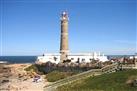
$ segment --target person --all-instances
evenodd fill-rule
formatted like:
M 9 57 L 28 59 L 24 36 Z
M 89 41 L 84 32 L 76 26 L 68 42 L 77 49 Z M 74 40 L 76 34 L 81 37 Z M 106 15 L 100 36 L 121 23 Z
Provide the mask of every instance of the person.
M 37 82 L 36 83 L 41 81 L 41 78 L 38 74 L 36 77 L 35 75 L 33 82 Z
M 34 76 L 33 82 L 37 82 L 38 79 L 37 76 Z
M 39 75 L 38 78 L 38 82 L 42 81 L 41 77 Z

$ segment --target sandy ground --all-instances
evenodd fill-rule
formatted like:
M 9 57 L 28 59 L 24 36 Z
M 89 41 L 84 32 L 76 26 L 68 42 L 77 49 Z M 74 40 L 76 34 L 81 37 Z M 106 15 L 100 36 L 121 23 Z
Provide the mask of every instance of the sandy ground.
M 16 79 L 12 79 L 12 81 L 6 84 L 4 84 L 0 87 L 3 88 L 5 88 L 0 90 L 1 91 L 43 91 L 43 87 L 47 84 L 49 83 L 44 81 L 44 80 L 40 82 L 35 83 L 37 82 L 33 82 L 33 79 L 29 79 L 25 81 L 20 81 Z
M 11 72 L 12 76 L 8 77 L 9 82 L 3 83 L 0 84 L 0 91 L 43 91 L 43 87 L 49 84 L 49 82 L 47 82 L 44 78 L 44 76 L 41 76 L 42 81 L 35 83 L 37 82 L 33 82 L 33 78 L 29 78 L 28 75 L 25 75 L 24 74 L 26 74 L 26 71 L 24 71 L 24 67 L 25 68 L 31 65 L 32 64 L 11 64 L 7 66 L 10 67 L 10 74 Z M 23 75 L 23 77 L 21 78 L 18 77 L 19 74 L 23 74 Z M 4 80 L 2 79 L 0 78 L 0 80 Z

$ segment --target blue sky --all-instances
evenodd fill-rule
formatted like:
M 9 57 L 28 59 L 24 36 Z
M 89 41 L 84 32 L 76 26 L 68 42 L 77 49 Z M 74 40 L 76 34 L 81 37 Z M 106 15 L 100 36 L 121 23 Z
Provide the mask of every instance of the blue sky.
M 67 11 L 69 15 L 69 46 L 70 52 L 87 52 L 100 51 L 106 54 L 113 54 L 117 55 L 122 54 L 126 55 L 127 54 L 134 54 L 136 51 L 136 25 L 136 0 L 74 0 L 18 0 L 1 0 L 1 14 L 0 12 L 1 20 L 1 47 L 0 52 L 1 50 L 1 55 L 40 55 L 47 52 L 59 52 L 60 42 L 60 15 L 62 11 Z

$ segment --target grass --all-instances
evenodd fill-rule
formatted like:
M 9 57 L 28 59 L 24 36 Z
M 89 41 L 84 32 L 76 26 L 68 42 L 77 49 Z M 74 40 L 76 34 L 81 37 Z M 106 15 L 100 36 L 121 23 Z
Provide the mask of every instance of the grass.
M 28 67 L 24 69 L 27 71 L 35 71 L 36 72 L 38 70 L 35 64 L 33 64 Z
M 34 72 L 40 75 L 45 75 L 46 74 L 44 70 L 45 68 L 42 66 L 35 64 L 33 64 L 23 70 L 30 72 Z
M 66 77 L 74 75 L 76 73 L 70 72 L 61 72 L 57 71 L 53 71 L 51 72 L 46 75 L 46 79 L 50 82 L 54 82 L 58 80 L 66 78 Z
M 29 72 L 34 72 L 41 75 L 45 75 L 45 79 L 47 79 L 47 81 L 52 82 L 54 82 L 58 80 L 63 79 L 69 76 L 71 76 L 78 73 L 74 72 L 63 72 L 55 70 L 51 72 L 47 73 L 44 71 L 46 69 L 42 66 L 36 65 L 37 64 L 33 64 L 28 67 L 24 69 Z
M 75 83 L 68 84 L 57 88 L 57 91 L 137 91 L 137 87 L 133 87 L 131 84 L 131 83 L 133 79 L 137 79 L 137 70 L 128 70 L 126 71 L 120 71 L 115 73 L 107 74 L 102 75 L 94 77 L 89 77 L 89 78 L 74 82 Z

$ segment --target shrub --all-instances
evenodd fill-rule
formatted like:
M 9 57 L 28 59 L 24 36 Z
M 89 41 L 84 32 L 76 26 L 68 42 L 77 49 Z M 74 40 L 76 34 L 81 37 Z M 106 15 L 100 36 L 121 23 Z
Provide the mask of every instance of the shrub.
M 32 71 L 37 72 L 38 70 L 37 66 L 34 64 L 32 64 L 32 65 L 24 69 L 27 71 Z
M 48 73 L 45 78 L 50 82 L 54 82 L 58 80 L 66 78 L 66 77 L 74 75 L 76 73 L 70 72 L 61 72 L 57 71 L 53 71 L 49 73 Z

